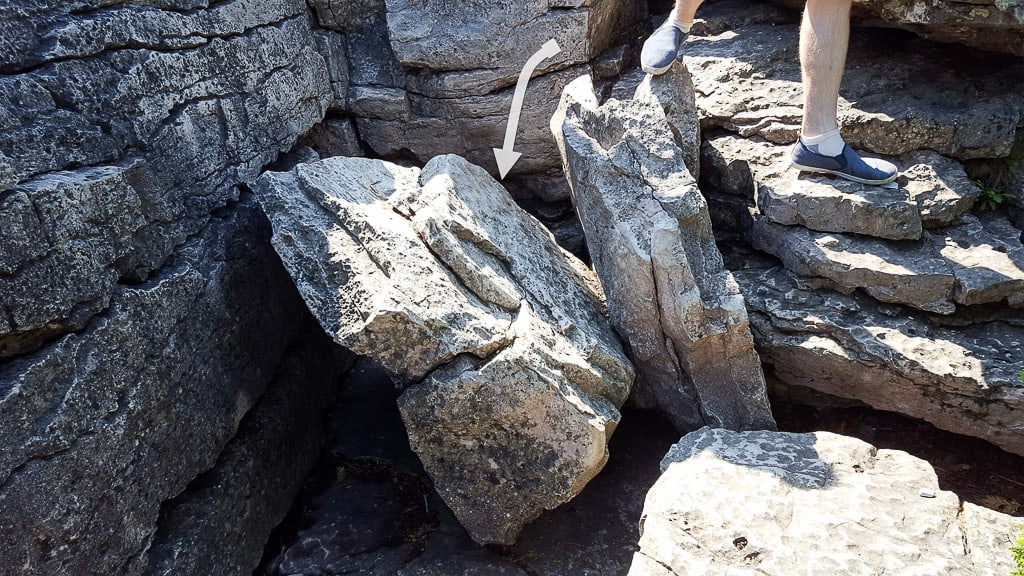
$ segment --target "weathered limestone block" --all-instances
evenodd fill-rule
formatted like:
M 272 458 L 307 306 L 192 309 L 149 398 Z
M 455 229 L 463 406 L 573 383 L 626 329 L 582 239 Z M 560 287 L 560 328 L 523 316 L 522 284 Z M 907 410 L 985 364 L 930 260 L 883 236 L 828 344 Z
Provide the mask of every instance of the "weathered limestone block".
M 589 77 L 581 77 L 566 87 L 558 112 L 550 125 L 563 155 L 565 170 L 587 238 L 590 255 L 607 294 L 612 323 L 627 340 L 639 372 L 639 401 L 660 406 L 681 430 L 691 430 L 706 424 L 741 429 L 775 428 L 766 397 L 764 379 L 750 335 L 743 300 L 714 243 L 707 206 L 676 145 L 659 101 L 643 89 L 630 101 L 612 100 L 599 107 Z M 679 70 L 653 82 L 673 82 Z
M 749 308 L 753 334 L 762 358 L 773 366 L 775 375 L 788 384 L 804 386 L 836 396 L 858 400 L 878 409 L 893 411 L 923 419 L 943 429 L 984 439 L 1012 453 L 1024 454 L 1024 431 L 1020 426 L 1020 415 L 1024 407 L 1024 384 L 1017 379 L 1024 342 L 1024 323 L 1018 315 L 996 313 L 993 318 L 972 322 L 968 316 L 946 327 L 923 314 L 881 303 L 861 294 L 844 295 L 823 287 L 813 281 L 802 280 L 773 264 L 750 262 L 735 273 Z
M 755 247 L 780 258 L 788 269 L 803 275 L 830 279 L 840 289 L 848 291 L 860 288 L 881 301 L 906 304 L 922 310 L 944 314 L 954 314 L 957 304 L 970 305 L 1005 301 L 1012 307 L 1024 306 L 1024 250 L 1019 233 L 1004 217 L 997 215 L 976 216 L 962 215 L 962 224 L 934 231 L 924 231 L 920 242 L 894 242 L 861 236 L 815 232 L 799 226 L 783 226 L 761 218 L 756 219 L 750 231 L 750 240 Z
M 888 30 L 858 31 L 852 34 L 839 105 L 839 119 L 846 141 L 856 149 L 894 156 L 926 148 L 955 159 L 1007 156 L 1024 112 L 1024 67 L 1018 57 L 971 53 L 918 39 L 896 36 Z M 735 19 L 727 11 L 738 9 L 733 3 L 707 5 L 700 15 L 708 21 L 709 36 L 691 35 L 684 48 L 685 62 L 693 74 L 702 126 L 719 126 L 746 137 L 757 135 L 776 144 L 795 143 L 802 114 L 802 95 L 798 55 L 798 26 L 786 15 L 779 24 L 753 24 L 722 30 L 715 21 Z
M 38 21 L 21 20 L 26 11 L 0 20 L 0 35 L 17 44 L 25 39 L 15 33 L 27 26 L 41 32 L 47 23 L 54 27 L 20 48 L 19 59 L 0 81 L 0 109 L 4 110 L 0 140 L 5 189 L 0 195 L 0 348 L 4 356 L 32 350 L 45 340 L 83 328 L 89 319 L 106 308 L 117 283 L 138 283 L 160 267 L 174 248 L 204 225 L 212 211 L 238 198 L 234 184 L 251 177 L 322 117 L 331 93 L 325 64 L 315 51 L 302 0 L 228 0 L 206 10 L 173 10 L 183 3 L 164 3 L 167 7 L 122 5 L 71 13 L 71 2 L 33 7 Z
M 809 434 L 715 430 L 705 428 L 685 436 L 662 461 L 663 474 L 648 494 L 641 523 L 640 551 L 635 554 L 629 576 L 671 576 L 687 574 L 831 575 L 911 574 L 1002 574 L 1014 568 L 1008 550 L 1020 519 L 990 511 L 982 512 L 977 520 L 960 522 L 960 499 L 952 492 L 940 490 L 935 473 L 929 464 L 902 451 L 880 450 L 860 440 L 824 432 Z M 970 516 L 980 509 L 970 506 Z
M 287 173 L 267 173 L 253 184 L 274 225 L 274 244 L 315 316 L 337 341 L 380 362 L 408 386 L 399 402 L 411 443 L 447 504 L 478 542 L 512 543 L 524 523 L 572 498 L 604 465 L 610 436 L 633 378 L 632 368 L 600 311 L 592 274 L 575 258 L 561 250 L 542 226 L 515 206 L 505 190 L 481 169 L 454 155 L 432 159 L 421 171 L 374 160 L 338 157 L 299 166 Z
M 156 530 L 162 502 L 180 493 L 196 475 L 212 467 L 249 408 L 261 397 L 286 350 L 302 328 L 306 316 L 286 273 L 280 266 L 268 242 L 269 227 L 252 200 L 245 200 L 223 218 L 218 218 L 180 247 L 163 268 L 146 283 L 113 289 L 110 307 L 82 330 L 0 365 L 0 536 L 0 564 L 26 576 L 60 574 L 142 574 L 147 564 L 146 552 Z M 254 522 L 253 531 L 269 530 L 266 519 Z M 248 454 L 257 461 L 272 454 Z M 252 487 L 238 486 L 243 494 Z
M 708 139 L 703 151 L 704 159 L 716 174 L 716 191 L 756 200 L 757 209 L 772 222 L 785 225 L 798 225 L 821 232 L 847 232 L 893 240 L 921 238 L 922 227 L 934 228 L 958 222 L 959 215 L 970 209 L 980 192 L 959 163 L 929 151 L 918 151 L 894 159 L 903 176 L 890 186 L 871 186 L 831 177 L 802 173 L 790 166 L 788 146 L 775 145 L 755 137 L 743 138 L 727 134 Z

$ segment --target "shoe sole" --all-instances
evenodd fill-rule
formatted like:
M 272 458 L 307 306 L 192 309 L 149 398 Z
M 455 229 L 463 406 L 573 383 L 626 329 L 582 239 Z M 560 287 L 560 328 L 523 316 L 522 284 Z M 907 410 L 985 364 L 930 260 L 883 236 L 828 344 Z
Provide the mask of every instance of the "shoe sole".
M 894 181 L 898 177 L 898 173 L 888 178 L 880 180 L 874 180 L 861 178 L 845 173 L 839 171 L 816 167 L 802 165 L 795 162 L 791 162 L 792 166 L 802 171 L 838 176 L 847 180 L 859 183 L 871 185 L 883 185 Z
M 666 72 L 671 68 L 674 63 L 674 61 L 663 67 L 657 68 L 641 64 L 642 71 L 648 74 L 655 75 L 660 75 Z

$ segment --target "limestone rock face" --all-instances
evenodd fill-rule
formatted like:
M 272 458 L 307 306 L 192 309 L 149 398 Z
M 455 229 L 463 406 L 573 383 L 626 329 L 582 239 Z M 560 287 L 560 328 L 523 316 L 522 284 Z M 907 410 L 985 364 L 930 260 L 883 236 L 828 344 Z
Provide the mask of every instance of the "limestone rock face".
M 809 434 L 715 430 L 705 428 L 685 436 L 662 461 L 663 474 L 648 494 L 641 523 L 640 550 L 634 556 L 629 576 L 669 576 L 698 573 L 807 574 L 811 575 L 905 573 L 950 574 L 1002 574 L 1014 568 L 1008 550 L 1020 519 L 965 504 L 961 522 L 959 497 L 939 488 L 934 471 L 926 462 L 899 451 L 878 449 L 859 440 L 824 432 Z
M 312 49 L 302 0 L 230 0 L 208 10 L 178 11 L 150 7 L 118 5 L 104 11 L 69 14 L 72 4 L 43 5 L 2 20 L 0 34 L 19 50 L 4 50 L 4 59 L 19 55 L 0 83 L 0 106 L 5 112 L 5 127 L 0 133 L 0 184 L 4 191 L 0 204 L 0 357 L 36 348 L 40 342 L 83 328 L 91 317 L 107 308 L 117 282 L 140 282 L 161 265 L 175 247 L 203 226 L 210 212 L 237 198 L 234 183 L 252 176 L 323 116 L 329 91 L 325 63 Z M 24 37 L 31 28 L 38 36 Z
M 0 537 L 0 561 L 26 575 L 75 574 L 142 574 L 149 563 L 145 553 L 158 529 L 161 504 L 182 492 L 196 475 L 211 468 L 245 416 L 268 387 L 287 348 L 298 335 L 306 314 L 268 242 L 269 227 L 250 198 L 224 218 L 217 218 L 178 249 L 156 276 L 138 286 L 119 286 L 112 292 L 110 308 L 83 330 L 0 365 Z M 235 519 L 239 509 L 198 514 L 195 520 L 217 527 Z M 257 468 L 269 468 L 274 455 L 258 449 L 239 457 Z M 254 493 L 252 480 L 241 474 L 227 496 Z M 252 517 L 252 534 L 267 530 L 278 520 Z M 259 538 L 246 534 L 241 537 L 250 555 Z M 258 563 L 258 549 L 242 563 Z M 220 472 L 230 474 L 237 470 L 228 464 Z M 253 496 L 253 507 L 266 502 Z M 272 333 L 275 338 L 252 337 Z
M 1024 406 L 1024 384 L 1017 379 L 1024 336 L 1024 318 L 1019 314 L 998 313 L 973 319 L 967 314 L 943 324 L 937 317 L 878 302 L 862 294 L 843 295 L 764 261 L 750 260 L 735 274 L 749 306 L 753 333 L 763 360 L 773 365 L 775 375 L 785 383 L 812 388 L 839 397 L 855 399 L 881 410 L 895 411 L 925 420 L 943 429 L 988 440 L 1008 451 L 1024 455 L 1024 434 L 1019 425 L 1019 415 Z
M 154 568 L 147 552 L 159 546 L 183 557 L 200 552 L 188 529 L 160 515 L 175 508 L 167 501 L 198 489 L 195 478 L 214 467 L 228 480 L 190 519 L 207 530 L 246 517 L 248 531 L 198 535 L 238 546 L 204 568 L 221 574 L 217 566 L 252 566 L 260 560 L 260 539 L 279 520 L 263 479 L 253 479 L 252 470 L 274 470 L 273 455 L 239 439 L 232 459 L 219 454 L 265 391 L 295 386 L 278 368 L 290 347 L 312 322 L 269 244 L 269 227 L 252 200 L 239 192 L 239 183 L 252 177 L 321 119 L 332 95 L 328 69 L 315 44 L 303 0 L 196 0 L 39 2 L 0 2 L 0 383 L 0 565 L 24 575 L 79 574 L 138 575 Z M 292 468 L 277 477 L 284 495 L 303 477 L 309 454 L 297 449 Z M 289 431 L 269 427 L 261 442 L 287 442 Z M 312 366 L 296 379 L 313 387 L 323 377 Z M 314 421 L 319 404 L 302 416 Z M 230 506 L 244 500 L 250 511 Z
M 853 5 L 853 17 L 855 21 L 868 25 L 879 25 L 907 29 L 927 38 L 944 42 L 953 42 L 983 50 L 1001 52 L 1024 56 L 1024 4 L 1019 0 L 974 0 L 970 2 L 907 0 L 856 0 Z M 781 2 L 799 9 L 801 4 L 788 0 Z
M 857 30 L 852 34 L 839 102 L 839 121 L 845 140 L 856 149 L 887 155 L 899 155 L 926 149 L 957 159 L 1001 157 L 1008 155 L 1024 109 L 1024 94 L 1021 90 L 1021 65 L 1019 57 L 967 52 L 882 30 Z M 802 115 L 802 94 L 798 56 L 798 25 L 788 15 L 779 15 L 769 22 L 726 27 L 737 17 L 726 13 L 727 9 L 744 10 L 728 2 L 703 8 L 701 17 L 709 20 L 707 36 L 691 34 L 682 53 L 693 78 L 703 127 L 718 126 L 746 137 L 757 135 L 778 145 L 796 142 Z
M 541 225 L 516 207 L 503 188 L 481 169 L 454 155 L 435 158 L 420 171 L 375 160 L 339 157 L 299 166 L 287 173 L 267 173 L 253 184 L 274 225 L 274 244 L 311 309 L 329 334 L 342 344 L 379 361 L 407 386 L 399 402 L 411 443 L 444 499 L 477 542 L 512 543 L 521 527 L 541 512 L 570 500 L 607 460 L 606 447 L 633 379 L 632 368 L 599 310 L 599 298 L 590 271 L 559 248 Z
M 590 253 L 606 292 L 613 324 L 628 342 L 639 373 L 639 401 L 661 407 L 681 430 L 691 430 L 705 424 L 741 429 L 775 428 L 765 394 L 764 379 L 749 331 L 743 300 L 715 245 L 706 204 L 670 132 L 662 107 L 649 89 L 639 89 L 633 101 L 612 100 L 599 107 L 589 77 L 582 77 L 566 87 L 558 114 L 552 120 L 552 129 L 564 156 L 565 170 L 586 235 Z M 681 79 L 678 69 L 651 82 L 672 82 Z
M 527 59 L 549 40 L 555 39 L 562 51 L 541 63 L 526 92 L 515 148 L 526 152 L 507 177 L 528 194 L 547 199 L 567 199 L 566 184 L 558 173 L 559 157 L 546 125 L 557 104 L 562 87 L 580 74 L 594 73 L 608 79 L 621 72 L 629 56 L 624 43 L 631 41 L 646 14 L 642 3 L 613 0 L 591 0 L 567 2 L 561 0 L 448 3 L 419 0 L 361 0 L 357 2 L 313 1 L 322 26 L 325 47 L 342 46 L 342 50 L 328 49 L 348 64 L 332 75 L 335 94 L 330 113 L 354 118 L 360 138 L 374 154 L 386 158 L 415 158 L 421 165 L 437 155 L 458 154 L 497 175 L 492 148 L 502 147 L 516 81 Z

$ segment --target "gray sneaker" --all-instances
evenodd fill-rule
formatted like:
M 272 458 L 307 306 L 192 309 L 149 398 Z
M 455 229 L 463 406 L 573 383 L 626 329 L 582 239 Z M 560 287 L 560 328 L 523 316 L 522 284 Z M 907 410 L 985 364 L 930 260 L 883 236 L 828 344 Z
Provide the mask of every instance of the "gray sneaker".
M 885 184 L 896 179 L 899 171 L 894 164 L 877 158 L 861 158 L 853 149 L 846 145 L 840 155 L 834 157 L 821 154 L 799 141 L 792 148 L 791 161 L 793 166 L 803 171 L 828 174 L 839 176 L 845 179 L 864 184 L 877 185 Z
M 677 21 L 671 16 L 667 21 L 655 30 L 643 45 L 640 58 L 642 70 L 646 73 L 654 75 L 662 74 L 668 70 L 676 59 L 680 47 L 688 33 L 677 27 Z

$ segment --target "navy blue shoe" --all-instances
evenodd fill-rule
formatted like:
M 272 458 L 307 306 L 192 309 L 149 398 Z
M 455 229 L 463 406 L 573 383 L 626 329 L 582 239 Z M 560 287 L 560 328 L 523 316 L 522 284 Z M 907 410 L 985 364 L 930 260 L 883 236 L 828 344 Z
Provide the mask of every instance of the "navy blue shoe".
M 846 144 L 840 155 L 834 157 L 820 154 L 812 150 L 800 141 L 792 148 L 791 161 L 793 166 L 803 171 L 834 175 L 859 183 L 874 185 L 886 184 L 895 180 L 898 174 L 898 169 L 894 164 L 877 158 L 862 158 Z
M 670 17 L 667 21 L 655 30 L 643 45 L 640 58 L 642 70 L 646 73 L 656 75 L 666 72 L 672 65 L 676 59 L 680 47 L 688 33 L 677 27 L 675 18 Z

